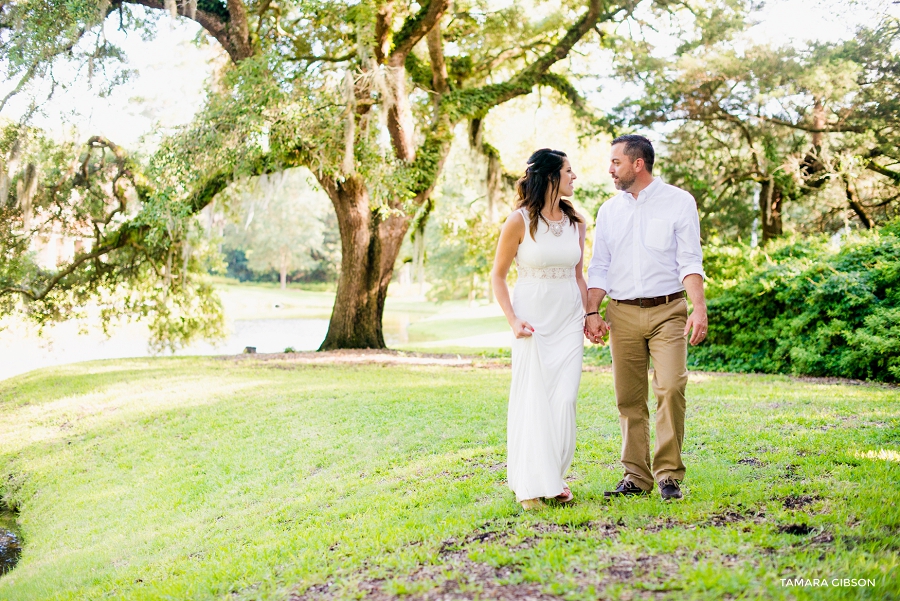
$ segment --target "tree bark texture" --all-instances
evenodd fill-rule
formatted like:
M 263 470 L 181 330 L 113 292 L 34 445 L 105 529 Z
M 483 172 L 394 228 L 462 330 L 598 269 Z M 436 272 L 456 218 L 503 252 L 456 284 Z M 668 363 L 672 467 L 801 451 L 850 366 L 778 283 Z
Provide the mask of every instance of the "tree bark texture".
M 783 191 L 774 179 L 770 178 L 762 182 L 759 199 L 760 207 L 760 221 L 762 233 L 762 242 L 764 243 L 782 235 L 783 231 L 782 217 Z
M 197 22 L 212 36 L 220 43 L 235 64 L 253 55 L 253 49 L 250 43 L 249 34 L 249 27 L 246 7 L 241 0 L 228 0 L 227 5 L 228 17 L 224 18 L 220 15 L 198 8 L 192 17 L 186 13 L 187 3 L 179 3 L 182 15 Z M 110 4 L 110 10 L 122 2 L 141 5 L 158 10 L 165 10 L 165 0 L 120 0 Z
M 355 177 L 339 182 L 322 176 L 319 181 L 331 199 L 336 211 L 342 242 L 342 263 L 334 305 L 327 335 L 319 350 L 330 350 L 342 348 L 385 348 L 382 319 L 387 291 L 393 272 L 393 268 L 410 221 L 409 216 L 394 214 L 383 220 L 370 206 L 368 191 L 364 181 Z
M 407 162 L 412 162 L 415 156 L 413 141 L 414 121 L 406 87 L 406 72 L 402 64 L 391 64 L 395 61 L 389 61 L 385 76 L 388 92 L 392 97 L 388 103 L 387 118 L 387 124 L 393 147 L 398 159 Z
M 867 229 L 871 229 L 875 224 L 867 214 L 857 195 L 855 186 L 853 180 L 846 176 L 844 178 L 846 197 L 849 205 L 859 219 L 863 226 Z

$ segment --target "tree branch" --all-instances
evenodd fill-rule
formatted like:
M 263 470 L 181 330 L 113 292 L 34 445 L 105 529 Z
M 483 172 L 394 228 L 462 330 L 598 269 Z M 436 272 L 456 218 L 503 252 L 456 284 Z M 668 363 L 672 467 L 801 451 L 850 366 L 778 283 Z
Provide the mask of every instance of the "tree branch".
M 539 78 L 537 84 L 544 86 L 551 87 L 566 99 L 572 108 L 577 118 L 596 126 L 603 126 L 608 125 L 607 120 L 599 117 L 593 112 L 584 98 L 566 77 L 555 73 L 546 73 Z M 593 132 L 586 132 L 586 136 Z
M 589 0 L 588 10 L 555 46 L 518 75 L 517 79 L 532 79 L 546 73 L 553 64 L 566 57 L 577 42 L 600 21 L 602 0 Z M 607 18 L 611 18 L 615 13 L 611 13 Z
M 375 53 L 376 59 L 379 64 L 383 64 L 390 51 L 390 37 L 393 18 L 393 0 L 386 0 L 379 8 L 376 15 L 375 34 L 376 39 L 375 44 Z
M 442 42 L 442 36 L 440 22 L 436 22 L 426 36 L 432 72 L 432 81 L 433 89 L 439 94 L 443 94 L 449 91 L 448 77 L 448 73 L 443 53 Z
M 351 60 L 357 56 L 357 52 L 355 50 L 344 55 L 335 57 L 325 56 L 314 56 L 310 55 L 306 56 L 296 56 L 286 59 L 291 62 L 296 62 L 307 61 L 311 63 L 314 62 L 329 62 L 334 63 L 343 62 Z
M 397 67 L 404 65 L 406 56 L 412 49 L 438 22 L 449 7 L 450 0 L 424 0 L 420 9 L 415 15 L 411 15 L 404 23 L 394 38 L 393 47 L 387 60 L 389 65 Z
M 809 126 L 773 117 L 769 117 L 764 115 L 755 115 L 756 118 L 778 125 L 810 133 L 864 133 L 867 129 L 863 127 L 837 126 L 832 126 L 818 127 L 814 125 Z
M 126 223 L 118 230 L 111 235 L 107 244 L 98 246 L 89 252 L 76 255 L 71 262 L 65 269 L 60 271 L 46 283 L 41 291 L 36 291 L 21 287 L 7 287 L 0 289 L 0 296 L 17 293 L 33 301 L 44 299 L 55 287 L 56 289 L 62 280 L 73 273 L 80 267 L 86 263 L 108 254 L 113 251 L 127 246 L 133 242 L 137 234 L 145 234 L 150 228 L 145 225 L 136 226 L 130 223 Z
M 27 82 L 35 75 L 39 63 L 34 63 L 22 77 L 14 89 L 9 92 L 0 102 L 0 111 L 2 111 L 9 99 L 20 92 Z
M 193 19 L 203 27 L 210 35 L 216 39 L 229 55 L 232 60 L 236 64 L 252 55 L 252 50 L 249 43 L 249 29 L 245 6 L 238 0 L 228 0 L 227 5 L 215 12 L 197 9 Z M 157 10 L 165 10 L 165 4 L 163 0 L 121 0 L 113 4 L 126 3 L 140 5 Z M 184 18 L 192 18 L 185 14 Z
M 871 229 L 874 224 L 871 219 L 866 213 L 858 198 L 855 187 L 851 178 L 845 176 L 844 179 L 846 198 L 850 207 L 856 214 L 860 221 L 866 229 Z
M 566 56 L 572 48 L 587 32 L 592 30 L 601 17 L 601 0 L 589 0 L 587 12 L 569 29 L 560 41 L 534 63 L 504 83 L 487 85 L 471 89 L 450 92 L 442 96 L 434 124 L 426 134 L 425 140 L 417 153 L 414 161 L 409 167 L 412 180 L 411 189 L 416 195 L 414 201 L 418 206 L 430 196 L 436 182 L 436 174 L 440 173 L 447 156 L 452 139 L 452 131 L 455 124 L 464 119 L 481 118 L 493 107 L 518 96 L 528 94 L 555 63 Z
M 602 0 L 589 0 L 587 11 L 550 50 L 505 83 L 487 85 L 476 88 L 448 93 L 442 102 L 442 107 L 453 122 L 474 117 L 483 117 L 490 109 L 511 99 L 529 93 L 540 81 L 554 64 L 566 56 L 578 41 L 598 23 L 601 17 L 601 8 Z M 611 18 L 616 12 L 606 14 L 603 18 Z
M 894 171 L 876 163 L 874 160 L 870 160 L 866 163 L 865 167 L 870 170 L 891 179 L 895 184 L 900 185 L 900 172 Z

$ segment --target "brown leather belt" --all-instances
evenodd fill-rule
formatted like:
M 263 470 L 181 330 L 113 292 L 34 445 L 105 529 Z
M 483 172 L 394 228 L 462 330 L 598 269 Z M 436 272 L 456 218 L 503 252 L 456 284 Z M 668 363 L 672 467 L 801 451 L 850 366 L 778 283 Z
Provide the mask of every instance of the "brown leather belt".
M 685 297 L 685 291 L 662 296 L 650 298 L 644 298 L 621 300 L 611 299 L 618 304 L 622 304 L 638 306 L 642 308 L 654 307 L 660 305 L 667 304 L 672 301 Z

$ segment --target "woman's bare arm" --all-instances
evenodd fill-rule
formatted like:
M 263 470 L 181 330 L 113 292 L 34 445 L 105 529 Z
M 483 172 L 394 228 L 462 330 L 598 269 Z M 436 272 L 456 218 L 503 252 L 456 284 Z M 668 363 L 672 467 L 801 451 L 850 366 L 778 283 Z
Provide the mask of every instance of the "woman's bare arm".
M 520 244 L 526 236 L 524 218 L 517 210 L 508 217 L 502 228 L 491 274 L 491 278 L 494 294 L 507 319 L 516 338 L 529 337 L 534 332 L 534 328 L 529 324 L 515 315 L 506 281 L 509 269 L 516 255 Z

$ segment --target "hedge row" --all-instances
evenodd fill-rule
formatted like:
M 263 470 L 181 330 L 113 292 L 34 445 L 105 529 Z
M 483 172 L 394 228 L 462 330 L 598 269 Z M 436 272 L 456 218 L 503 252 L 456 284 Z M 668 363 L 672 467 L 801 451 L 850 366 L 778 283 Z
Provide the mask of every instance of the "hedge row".
M 719 371 L 782 373 L 798 375 L 829 376 L 890 382 L 900 382 L 900 220 L 896 220 L 874 231 L 851 235 L 838 247 L 826 238 L 781 241 L 765 250 L 709 245 L 706 250 L 709 281 L 709 337 L 707 343 L 691 349 L 688 361 L 692 368 Z

